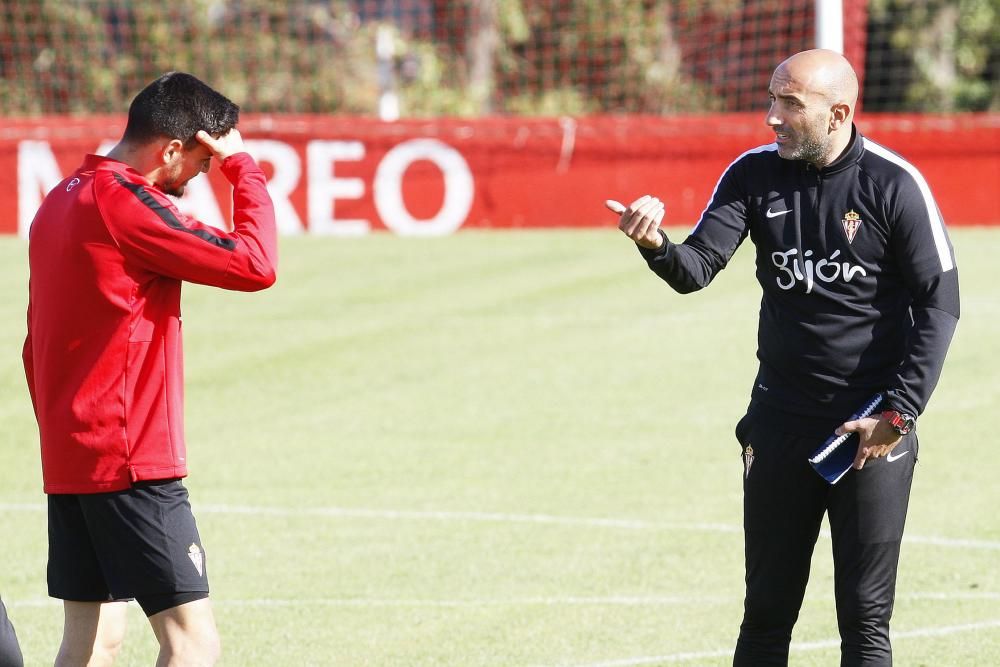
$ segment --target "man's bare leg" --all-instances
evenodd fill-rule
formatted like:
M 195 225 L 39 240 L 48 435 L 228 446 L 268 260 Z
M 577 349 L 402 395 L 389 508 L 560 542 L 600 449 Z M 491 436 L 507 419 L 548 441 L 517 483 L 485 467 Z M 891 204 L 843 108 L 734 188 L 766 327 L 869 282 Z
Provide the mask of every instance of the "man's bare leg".
M 112 665 L 120 650 L 126 629 L 127 619 L 127 603 L 123 601 L 105 602 L 86 602 L 64 601 L 64 628 L 62 641 L 55 662 L 55 667 L 106 667 Z
M 220 639 L 217 631 L 211 604 L 208 597 L 176 606 L 150 616 L 149 620 L 161 648 L 155 667 L 210 667 L 215 664 L 221 653 Z

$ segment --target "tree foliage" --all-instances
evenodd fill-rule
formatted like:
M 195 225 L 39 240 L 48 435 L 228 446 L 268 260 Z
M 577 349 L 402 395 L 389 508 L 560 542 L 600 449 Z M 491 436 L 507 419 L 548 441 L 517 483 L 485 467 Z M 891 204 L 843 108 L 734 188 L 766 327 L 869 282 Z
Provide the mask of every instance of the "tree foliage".
M 890 97 L 897 100 L 897 110 L 944 112 L 950 111 L 1000 109 L 1000 0 L 870 0 L 869 71 L 877 78 L 880 71 L 891 71 L 895 76 L 881 82 L 894 92 Z M 889 104 L 876 100 L 874 107 L 888 111 Z
M 660 114 L 690 111 L 735 110 L 716 85 L 684 66 L 683 29 L 706 18 L 739 22 L 740 0 L 292 0 L 171 0 L 0 0 L 0 113 L 7 115 L 122 112 L 137 90 L 166 70 L 177 69 L 197 74 L 251 111 L 374 114 L 385 89 L 397 92 L 403 116 L 510 114 L 542 115 L 620 112 Z M 869 109 L 943 111 L 1000 108 L 996 79 L 1000 57 L 1000 0 L 870 0 L 867 89 L 879 86 L 890 94 L 867 99 Z M 392 45 L 390 56 L 376 57 L 379 34 Z M 779 10 L 778 0 L 757 0 Z

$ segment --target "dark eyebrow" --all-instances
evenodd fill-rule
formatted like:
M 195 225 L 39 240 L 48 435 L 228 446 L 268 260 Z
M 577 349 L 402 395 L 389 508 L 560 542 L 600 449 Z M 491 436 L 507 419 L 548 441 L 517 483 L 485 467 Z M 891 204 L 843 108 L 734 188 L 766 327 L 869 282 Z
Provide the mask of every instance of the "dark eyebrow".
M 803 100 L 800 96 L 793 94 L 776 94 L 773 90 L 769 88 L 768 91 L 769 96 L 784 100 L 791 101 L 799 104 L 803 104 Z

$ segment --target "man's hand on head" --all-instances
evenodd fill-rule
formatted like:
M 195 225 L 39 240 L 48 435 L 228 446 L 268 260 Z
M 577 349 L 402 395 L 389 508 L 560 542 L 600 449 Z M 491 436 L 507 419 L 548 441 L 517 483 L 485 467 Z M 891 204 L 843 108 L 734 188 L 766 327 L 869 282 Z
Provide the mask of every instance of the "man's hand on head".
M 208 148 L 220 162 L 237 153 L 244 152 L 246 150 L 241 136 L 237 128 L 233 128 L 225 134 L 217 138 L 212 137 L 210 134 L 203 130 L 199 130 L 196 134 L 196 139 Z
M 606 200 L 605 204 L 608 209 L 620 215 L 618 228 L 641 247 L 654 250 L 660 249 L 665 242 L 659 230 L 665 211 L 664 204 L 659 199 L 646 195 L 636 200 L 628 207 L 615 200 Z

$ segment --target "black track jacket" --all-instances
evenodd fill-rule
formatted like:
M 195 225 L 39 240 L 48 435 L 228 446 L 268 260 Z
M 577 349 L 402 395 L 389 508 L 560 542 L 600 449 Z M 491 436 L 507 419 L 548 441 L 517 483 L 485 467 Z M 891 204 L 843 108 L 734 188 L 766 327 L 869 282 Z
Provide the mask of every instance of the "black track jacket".
M 758 333 L 759 370 L 751 400 L 788 414 L 844 420 L 876 392 L 886 392 L 889 406 L 916 416 L 922 413 L 937 382 L 959 315 L 959 285 L 954 255 L 943 221 L 926 181 L 913 166 L 894 153 L 860 135 L 854 127 L 850 145 L 835 162 L 820 170 L 805 161 L 780 159 L 775 143 L 745 152 L 725 170 L 696 228 L 681 245 L 666 240 L 658 251 L 639 248 L 651 269 L 680 294 L 704 288 L 725 265 L 748 234 L 756 247 L 756 276 L 763 290 Z

